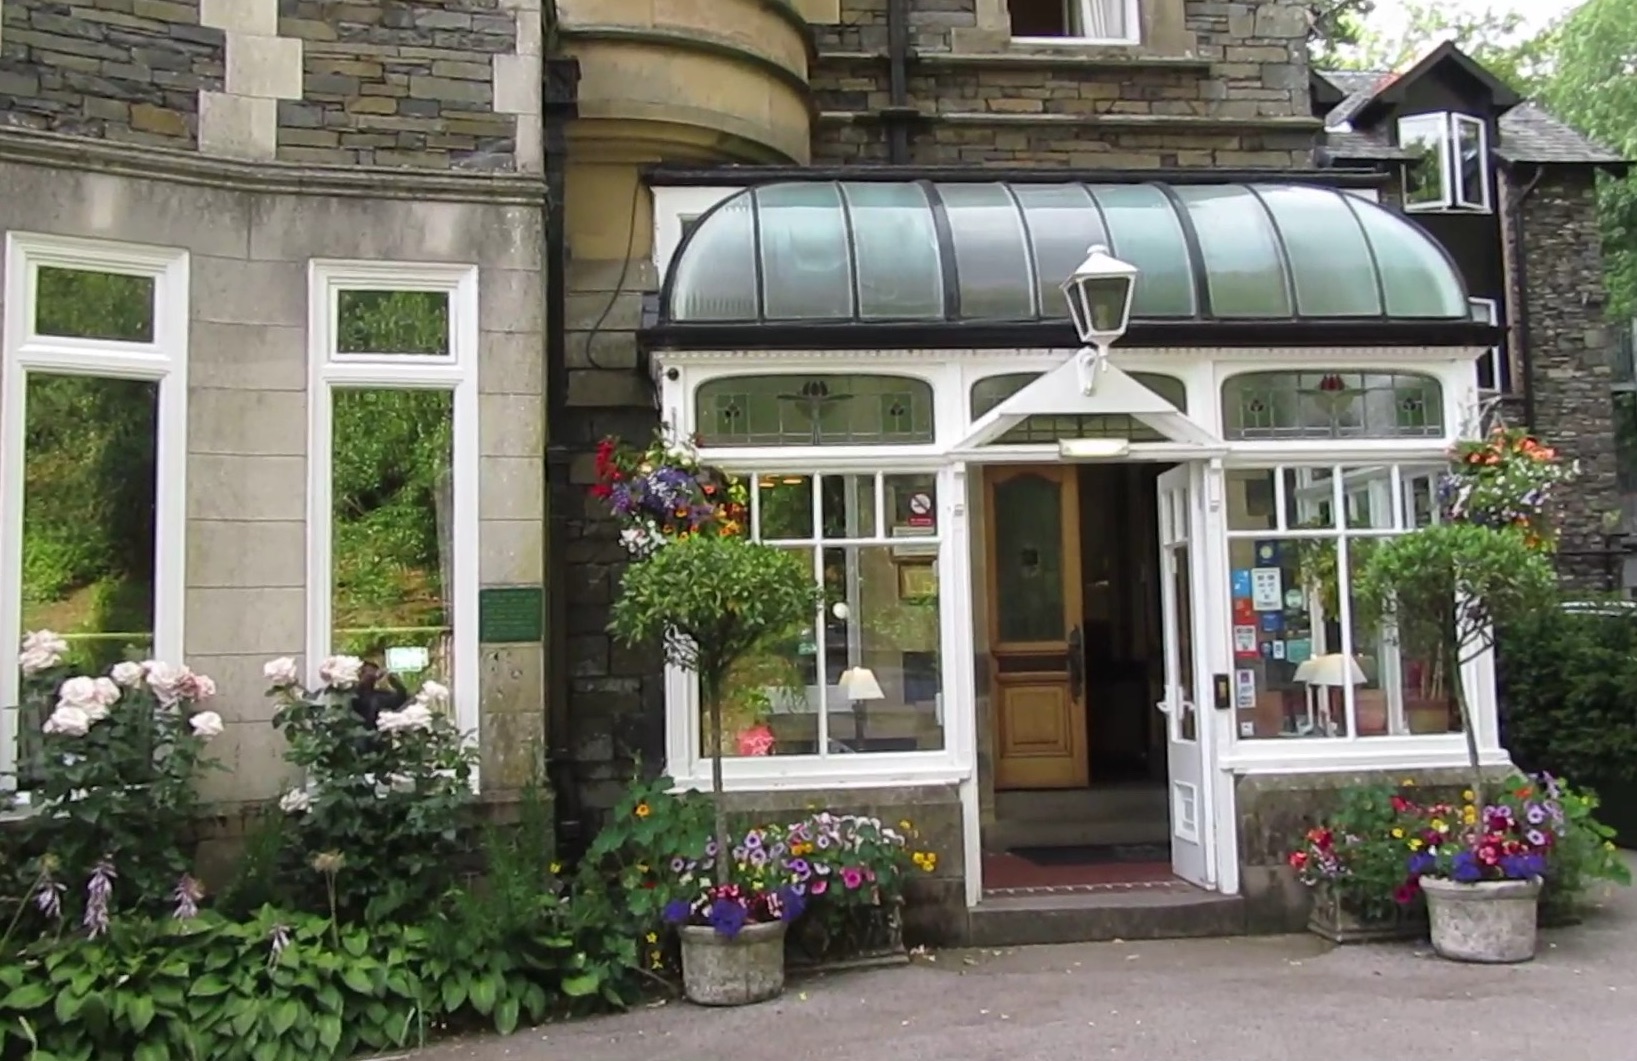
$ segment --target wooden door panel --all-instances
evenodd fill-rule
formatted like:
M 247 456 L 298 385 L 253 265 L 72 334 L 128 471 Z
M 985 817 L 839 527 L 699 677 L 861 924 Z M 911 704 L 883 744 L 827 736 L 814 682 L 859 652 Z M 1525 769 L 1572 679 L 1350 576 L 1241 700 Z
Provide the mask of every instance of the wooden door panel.
M 1076 470 L 1066 466 L 992 467 L 985 476 L 988 523 L 986 554 L 989 595 L 989 642 L 992 659 L 997 788 L 1083 787 L 1089 780 L 1083 676 L 1071 670 L 1071 653 L 1079 650 L 1079 627 L 1082 621 L 1078 491 Z

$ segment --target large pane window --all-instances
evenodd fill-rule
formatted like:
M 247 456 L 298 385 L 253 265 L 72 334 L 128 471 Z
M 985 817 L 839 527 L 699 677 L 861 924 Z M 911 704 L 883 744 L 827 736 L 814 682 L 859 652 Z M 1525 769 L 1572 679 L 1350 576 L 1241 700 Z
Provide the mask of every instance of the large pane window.
M 1227 480 L 1232 641 L 1237 732 L 1250 739 L 1314 739 L 1459 732 L 1460 718 L 1453 701 L 1448 661 L 1410 659 L 1400 652 L 1393 631 L 1374 619 L 1358 598 L 1357 584 L 1373 550 L 1386 539 L 1438 518 L 1435 497 L 1442 468 L 1393 465 L 1232 469 Z
M 478 562 L 475 351 L 477 297 L 474 267 L 380 263 L 318 263 L 312 297 L 328 310 L 313 337 L 321 389 L 312 397 L 315 435 L 321 445 L 311 456 L 312 502 L 318 542 L 309 559 L 309 667 L 335 653 L 358 657 L 384 674 L 381 688 L 407 697 L 432 680 L 451 690 L 448 699 L 434 698 L 460 729 L 471 733 L 477 726 Z
M 125 659 L 162 658 L 179 662 L 182 648 L 183 522 L 165 519 L 181 490 L 182 462 L 173 442 L 187 414 L 185 389 L 174 379 L 186 355 L 180 318 L 164 311 L 187 287 L 186 257 L 173 251 L 13 234 L 6 244 L 4 311 L 11 320 L 0 368 L 0 483 L 15 484 L 20 492 L 0 499 L 0 554 L 7 596 L 0 603 L 0 786 L 28 788 L 37 768 L 42 715 L 16 707 L 22 700 L 18 645 L 25 632 L 50 629 L 67 642 L 66 664 L 84 673 L 101 674 Z
M 772 636 L 734 668 L 726 685 L 722 755 L 735 757 L 777 755 L 803 756 L 938 750 L 944 748 L 937 562 L 940 549 L 936 478 L 931 474 L 807 474 L 753 476 L 752 524 L 756 539 L 789 549 L 811 565 L 824 594 L 823 610 L 809 622 Z M 709 734 L 708 721 L 701 710 L 699 733 Z
M 453 617 L 453 392 L 445 390 L 365 389 L 336 388 L 332 393 L 332 651 L 372 661 L 405 680 L 452 683 Z

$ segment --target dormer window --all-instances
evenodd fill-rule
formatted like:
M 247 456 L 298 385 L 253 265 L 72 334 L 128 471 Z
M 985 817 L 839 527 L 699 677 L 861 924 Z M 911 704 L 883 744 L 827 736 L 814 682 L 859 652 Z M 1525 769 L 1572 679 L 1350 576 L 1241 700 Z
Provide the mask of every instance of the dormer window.
M 1008 0 L 1013 39 L 1034 43 L 1123 44 L 1138 43 L 1140 36 L 1139 0 Z
M 1406 170 L 1404 181 L 1404 202 L 1407 211 L 1456 211 L 1487 212 L 1491 211 L 1491 192 L 1488 163 L 1487 124 L 1483 119 L 1463 114 L 1432 113 L 1402 117 L 1398 123 L 1399 145 L 1418 154 L 1420 162 Z

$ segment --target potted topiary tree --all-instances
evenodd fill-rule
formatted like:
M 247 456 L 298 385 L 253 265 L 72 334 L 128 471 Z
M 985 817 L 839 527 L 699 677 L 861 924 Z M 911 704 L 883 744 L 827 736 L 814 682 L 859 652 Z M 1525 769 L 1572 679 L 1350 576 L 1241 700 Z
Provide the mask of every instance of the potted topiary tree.
M 1377 544 L 1362 569 L 1358 594 L 1367 617 L 1388 629 L 1407 655 L 1444 666 L 1465 734 L 1472 798 L 1456 825 L 1410 857 L 1410 872 L 1426 892 L 1434 950 L 1448 959 L 1478 962 L 1516 962 L 1534 957 L 1536 914 L 1550 832 L 1528 828 L 1505 804 L 1488 802 L 1471 705 L 1461 668 L 1492 648 L 1497 628 L 1554 605 L 1558 578 L 1551 560 L 1556 538 L 1548 507 L 1554 488 L 1572 476 L 1553 451 L 1519 430 L 1500 427 L 1483 440 L 1460 445 L 1444 485 L 1443 519 L 1429 526 Z
M 776 996 L 783 990 L 785 925 L 801 912 L 803 896 L 776 859 L 755 859 L 739 853 L 770 846 L 768 829 L 753 830 L 738 842 L 730 835 L 723 793 L 723 715 L 733 671 L 792 629 L 815 624 L 822 597 L 804 554 L 752 542 L 745 536 L 743 484 L 699 463 L 691 448 L 660 437 L 646 452 L 634 453 L 610 441 L 599 451 L 597 496 L 606 500 L 623 526 L 622 539 L 637 559 L 624 571 L 609 630 L 627 645 L 660 643 L 667 663 L 694 673 L 706 712 L 714 810 L 713 840 L 700 867 L 711 874 L 693 901 L 678 900 L 666 916 L 680 928 L 685 993 L 694 1002 L 715 1005 L 743 1005 Z

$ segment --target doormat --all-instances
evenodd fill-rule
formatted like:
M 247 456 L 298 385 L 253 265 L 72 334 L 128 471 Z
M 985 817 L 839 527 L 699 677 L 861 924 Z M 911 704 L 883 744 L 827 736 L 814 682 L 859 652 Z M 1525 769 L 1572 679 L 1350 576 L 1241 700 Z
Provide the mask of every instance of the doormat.
M 1165 844 L 1120 844 L 1116 845 L 1082 845 L 1062 847 L 1023 847 L 1010 849 L 1010 853 L 1039 866 L 1070 866 L 1100 864 L 1170 862 L 1170 848 Z

